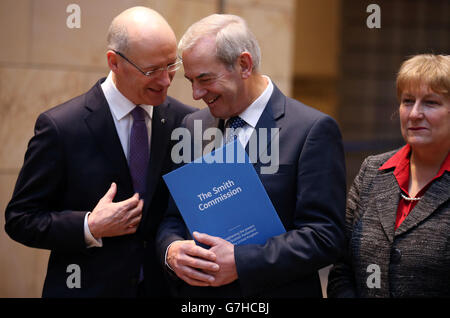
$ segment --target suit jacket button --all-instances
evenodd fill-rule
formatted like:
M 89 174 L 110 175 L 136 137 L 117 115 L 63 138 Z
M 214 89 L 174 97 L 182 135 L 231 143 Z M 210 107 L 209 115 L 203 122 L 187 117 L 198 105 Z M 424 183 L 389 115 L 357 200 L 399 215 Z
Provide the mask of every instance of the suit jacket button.
M 391 253 L 391 263 L 396 264 L 398 264 L 400 262 L 402 255 L 401 250 L 397 248 L 394 248 Z

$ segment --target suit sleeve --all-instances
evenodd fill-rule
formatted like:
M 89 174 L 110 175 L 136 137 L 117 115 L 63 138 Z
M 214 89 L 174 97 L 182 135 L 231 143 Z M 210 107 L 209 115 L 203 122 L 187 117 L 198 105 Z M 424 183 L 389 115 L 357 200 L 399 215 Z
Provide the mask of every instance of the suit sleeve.
M 160 225 L 159 225 L 156 237 L 156 244 L 160 261 L 165 267 L 165 254 L 168 247 L 171 243 L 178 240 L 182 240 L 191 239 L 187 233 L 186 226 L 181 216 L 171 195 L 170 196 L 168 206 L 163 219 Z
M 263 290 L 273 288 L 316 275 L 319 269 L 336 261 L 344 247 L 344 218 L 346 189 L 345 180 L 345 164 L 341 136 L 337 125 L 331 117 L 326 116 L 316 120 L 308 132 L 297 163 L 297 170 L 296 183 L 291 185 L 296 187 L 296 202 L 292 227 L 286 233 L 269 239 L 265 245 L 249 245 L 235 246 L 235 257 L 238 274 L 243 293 L 247 295 L 257 294 Z
M 161 222 L 158 227 L 155 243 L 160 263 L 162 264 L 163 268 L 166 268 L 165 261 L 166 250 L 171 243 L 178 240 L 183 240 L 190 239 L 186 226 L 179 211 L 171 194 L 169 192 L 169 198 L 168 205 Z M 182 163 L 178 164 L 172 163 L 170 170 L 170 172 L 182 166 Z M 186 119 L 189 115 L 186 115 L 183 120 L 180 127 L 185 127 Z M 173 140 L 169 149 L 173 149 L 175 142 Z
M 359 214 L 356 212 L 360 210 L 360 192 L 364 179 L 367 164 L 367 158 L 362 165 L 359 172 L 350 188 L 347 200 L 346 217 L 346 239 L 347 247 L 339 261 L 335 263 L 329 274 L 327 290 L 328 297 L 333 298 L 352 298 L 357 297 L 355 279 L 355 275 L 352 263 L 351 242 L 353 230 L 353 225 L 359 220 Z
M 65 174 L 63 145 L 58 127 L 50 117 L 44 113 L 39 116 L 35 126 L 35 134 L 29 142 L 23 166 L 18 177 L 12 198 L 6 209 L 5 216 L 5 230 L 11 238 L 27 246 L 53 250 L 65 250 L 84 249 L 86 245 L 84 239 L 84 229 L 83 225 L 86 212 L 66 210 L 59 209 L 64 196 L 66 178 Z

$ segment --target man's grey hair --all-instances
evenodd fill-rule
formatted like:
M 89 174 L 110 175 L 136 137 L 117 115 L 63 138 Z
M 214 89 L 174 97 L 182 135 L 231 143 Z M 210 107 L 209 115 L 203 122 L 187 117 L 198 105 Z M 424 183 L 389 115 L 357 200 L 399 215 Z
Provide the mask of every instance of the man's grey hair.
M 124 54 L 126 54 L 128 50 L 128 32 L 126 26 L 117 22 L 113 20 L 109 28 L 107 36 L 107 49 L 112 50 L 118 51 Z
M 246 52 L 251 54 L 253 62 L 253 70 L 258 71 L 260 63 L 261 55 L 259 45 L 254 35 L 243 18 L 235 15 L 225 14 L 213 14 L 197 22 L 190 26 L 181 39 L 178 46 L 181 55 L 186 50 L 195 45 L 197 41 L 206 36 L 215 36 L 216 42 L 216 56 L 221 61 L 229 68 L 233 68 L 237 59 L 241 53 Z

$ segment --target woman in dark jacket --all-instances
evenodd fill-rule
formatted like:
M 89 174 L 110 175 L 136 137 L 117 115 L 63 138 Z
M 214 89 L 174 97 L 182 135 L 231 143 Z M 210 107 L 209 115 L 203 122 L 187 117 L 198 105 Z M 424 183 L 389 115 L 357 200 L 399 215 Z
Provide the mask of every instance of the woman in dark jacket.
M 397 79 L 397 95 L 400 102 L 399 111 L 401 132 L 407 145 L 398 150 L 370 157 L 365 160 L 349 192 L 347 204 L 346 217 L 348 248 L 346 256 L 332 268 L 329 275 L 328 290 L 328 297 L 450 297 L 450 88 L 450 56 L 425 54 L 412 57 L 402 64 Z

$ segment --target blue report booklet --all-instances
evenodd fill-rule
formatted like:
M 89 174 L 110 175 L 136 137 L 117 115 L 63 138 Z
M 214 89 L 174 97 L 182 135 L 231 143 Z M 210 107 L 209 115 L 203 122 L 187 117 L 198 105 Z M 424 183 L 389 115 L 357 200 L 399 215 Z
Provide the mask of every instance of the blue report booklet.
M 191 234 L 195 231 L 220 237 L 236 245 L 245 244 L 264 244 L 268 238 L 284 233 L 284 228 L 256 172 L 245 151 L 237 139 L 216 150 L 163 176 L 175 202 Z

